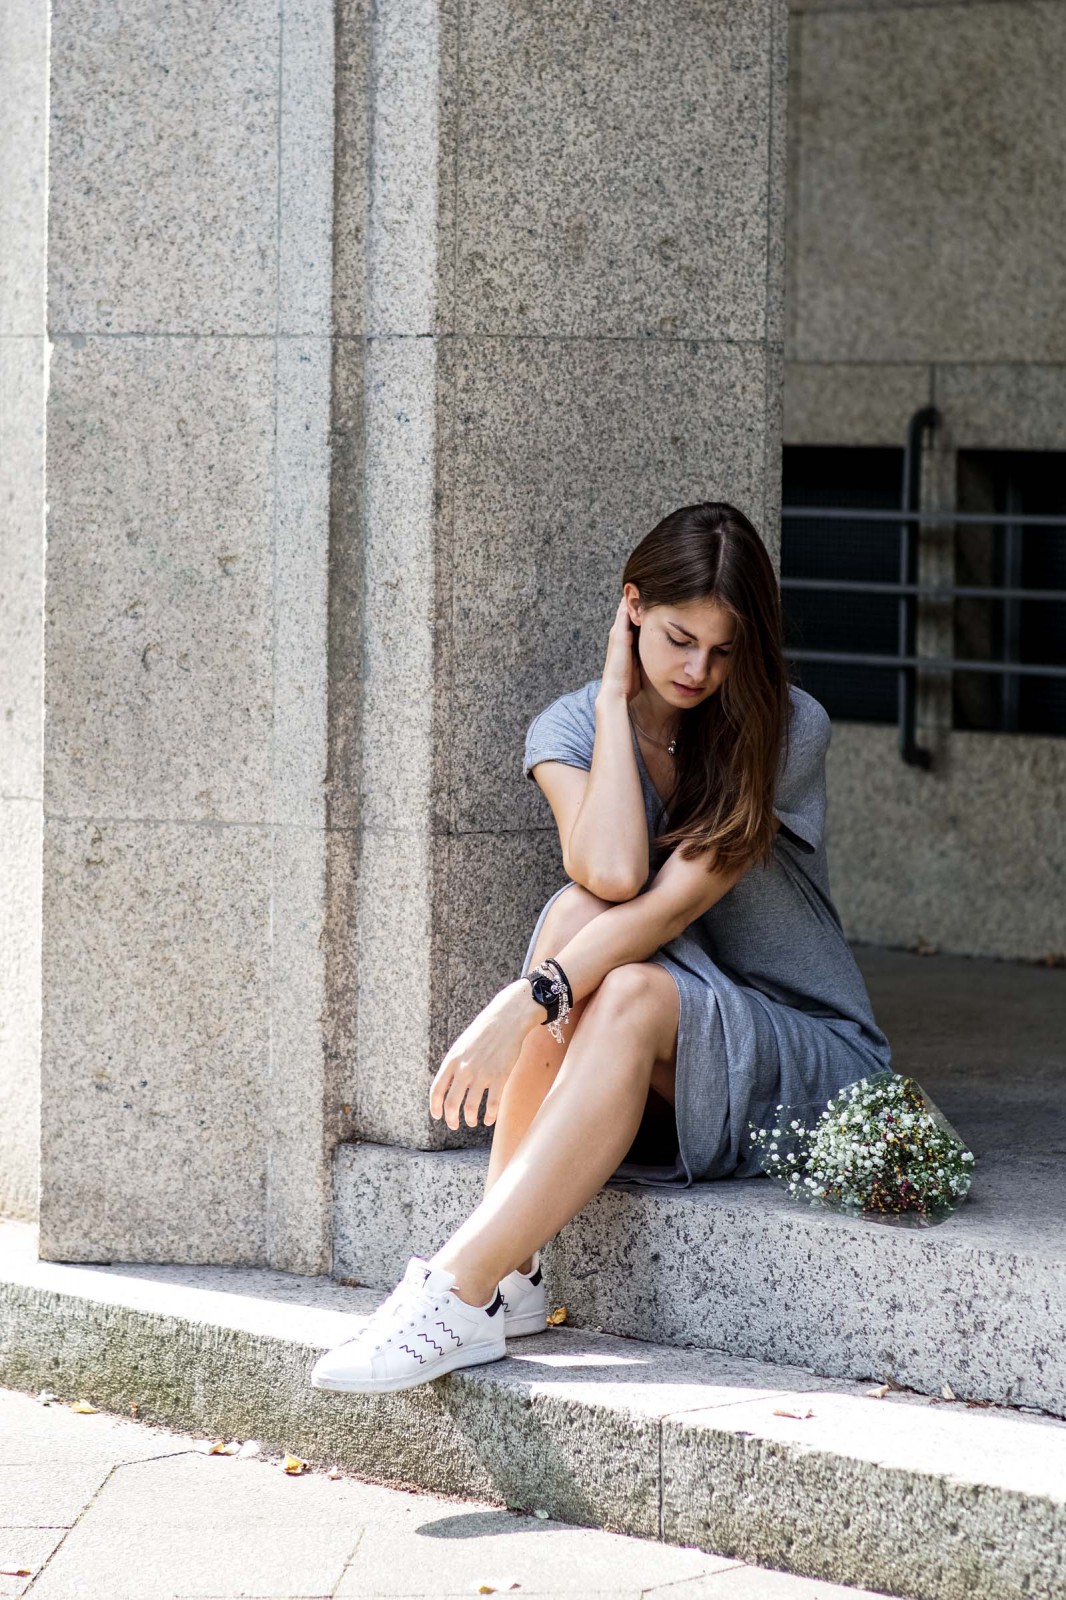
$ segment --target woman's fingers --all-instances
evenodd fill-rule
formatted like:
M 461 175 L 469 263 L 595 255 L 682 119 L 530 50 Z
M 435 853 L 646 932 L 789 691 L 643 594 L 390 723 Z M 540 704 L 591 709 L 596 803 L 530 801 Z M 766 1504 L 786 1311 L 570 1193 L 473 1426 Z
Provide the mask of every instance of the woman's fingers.
M 475 1126 L 477 1121 L 477 1112 L 481 1096 L 473 1100 L 468 1093 L 472 1087 L 472 1075 L 470 1070 L 460 1065 L 453 1071 L 448 1089 L 444 1099 L 443 1112 L 448 1126 L 454 1131 L 459 1127 L 460 1117 L 464 1115 L 463 1104 L 465 1098 L 467 1107 L 465 1117 L 468 1126 Z
M 483 1081 L 479 1085 L 471 1072 L 458 1068 L 450 1067 L 446 1075 L 439 1074 L 431 1089 L 430 1100 L 431 1114 L 436 1120 L 443 1116 L 450 1128 L 457 1130 L 461 1115 L 469 1127 L 477 1126 L 479 1109 L 487 1087 L 489 1091 L 483 1120 L 486 1127 L 496 1122 L 500 1097 L 499 1087 L 495 1091 Z
M 483 1011 L 452 1045 L 437 1071 L 430 1089 L 430 1110 L 434 1118 L 444 1117 L 451 1129 L 458 1129 L 462 1116 L 470 1128 L 477 1126 L 482 1099 L 488 1094 L 485 1116 L 486 1125 L 495 1121 L 503 1086 L 529 1029 L 528 1021 L 524 1016 L 516 1017 L 509 993 L 516 987 L 510 984 Z
M 433 1082 L 430 1093 L 430 1111 L 435 1120 L 443 1116 L 448 1126 L 454 1130 L 458 1128 L 460 1116 L 463 1112 L 463 1102 L 471 1083 L 471 1073 L 459 1062 L 446 1057 Z M 474 1117 L 471 1122 L 468 1100 L 466 1119 L 469 1126 L 475 1126 L 477 1118 L 477 1108 L 480 1102 L 480 1094 L 473 1104 Z
M 619 602 L 615 617 L 609 632 L 607 651 L 602 676 L 603 683 L 611 688 L 623 692 L 628 700 L 638 691 L 640 685 L 636 646 L 637 632 L 629 616 L 628 606 L 624 594 Z
M 454 1079 L 455 1063 L 446 1057 L 438 1071 L 431 1086 L 430 1099 L 431 1114 L 436 1120 L 445 1114 L 447 1099 Z
M 467 1126 L 472 1128 L 478 1125 L 478 1114 L 483 1094 L 483 1086 L 470 1084 L 467 1090 L 464 1113 Z
M 457 1131 L 461 1116 L 469 1128 L 478 1126 L 480 1106 L 488 1086 L 484 1080 L 479 1081 L 472 1072 L 459 1071 L 452 1078 L 443 1103 L 443 1114 L 449 1127 Z M 495 1121 L 499 1095 L 487 1101 L 484 1121 L 486 1126 Z

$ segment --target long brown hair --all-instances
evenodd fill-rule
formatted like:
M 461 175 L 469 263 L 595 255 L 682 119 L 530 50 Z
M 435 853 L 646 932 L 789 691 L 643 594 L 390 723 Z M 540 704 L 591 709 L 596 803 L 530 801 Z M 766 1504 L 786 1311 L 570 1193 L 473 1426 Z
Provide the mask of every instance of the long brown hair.
M 681 716 L 677 741 L 675 782 L 664 803 L 672 826 L 651 841 L 654 857 L 678 847 L 686 860 L 707 853 L 709 871 L 771 860 L 774 836 L 772 811 L 779 758 L 788 738 L 791 681 L 783 650 L 783 622 L 779 584 L 771 559 L 756 529 L 742 512 L 726 502 L 706 502 L 680 508 L 663 518 L 630 553 L 621 580 L 637 585 L 643 607 L 709 600 L 731 612 L 737 621 L 729 668 L 716 693 Z

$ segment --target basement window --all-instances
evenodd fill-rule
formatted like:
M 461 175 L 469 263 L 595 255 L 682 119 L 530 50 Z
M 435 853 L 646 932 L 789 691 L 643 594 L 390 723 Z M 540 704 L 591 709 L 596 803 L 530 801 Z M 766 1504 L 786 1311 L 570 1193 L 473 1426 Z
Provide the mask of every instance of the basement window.
M 1030 590 L 1026 598 L 955 597 L 955 656 L 990 662 L 1066 666 L 1066 599 L 1039 599 L 1039 590 L 1066 592 L 1066 528 L 1007 522 L 983 524 L 976 522 L 957 525 L 955 540 L 955 585 Z M 1066 453 L 1046 451 L 964 450 L 957 457 L 957 509 L 971 515 L 985 512 L 1002 517 L 1066 515 Z M 953 675 L 953 727 L 1025 734 L 1066 735 L 1066 676 L 955 671 Z
M 784 446 L 782 496 L 783 506 L 854 509 L 856 518 L 792 518 L 783 510 L 781 533 L 781 577 L 814 580 L 842 579 L 878 583 L 898 583 L 900 570 L 899 523 L 863 521 L 863 511 L 899 509 L 904 456 L 902 447 Z M 899 604 L 897 596 L 783 587 L 786 648 L 893 656 L 899 649 Z M 793 663 L 793 679 L 822 703 L 831 718 L 891 724 L 898 718 L 896 674 L 880 667 L 802 660 Z

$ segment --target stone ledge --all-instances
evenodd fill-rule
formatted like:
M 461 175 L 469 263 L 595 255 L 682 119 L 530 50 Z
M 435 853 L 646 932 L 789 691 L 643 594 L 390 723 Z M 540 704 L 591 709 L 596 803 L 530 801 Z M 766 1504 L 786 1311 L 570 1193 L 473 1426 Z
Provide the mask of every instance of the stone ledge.
M 264 1269 L 126 1264 L 89 1266 L 37 1261 L 34 1227 L 8 1220 L 0 1228 L 0 1384 L 32 1391 L 43 1386 L 124 1414 L 135 1399 L 142 1420 L 225 1437 L 256 1437 L 270 1450 L 291 1450 L 314 1464 L 327 1459 L 370 1481 L 477 1497 L 518 1509 L 543 1509 L 559 1520 L 680 1543 L 814 1578 L 905 1593 L 913 1600 L 1011 1600 L 1019 1594 L 1059 1594 L 1066 1583 L 1066 1422 L 995 1408 L 973 1408 L 895 1392 L 876 1400 L 857 1384 L 699 1349 L 680 1350 L 564 1326 L 511 1343 L 514 1354 L 390 1396 L 335 1395 L 312 1389 L 307 1379 L 319 1350 L 349 1334 L 383 1293 Z
M 688 1189 L 604 1188 L 545 1248 L 542 1259 L 552 1303 L 567 1305 L 573 1324 L 665 1345 L 711 1347 L 763 1361 L 796 1363 L 839 1378 L 876 1379 L 888 1373 L 896 1382 L 936 1396 L 946 1381 L 958 1396 L 1066 1414 L 1066 1234 L 1047 1203 L 1048 1172 L 1005 1154 L 986 1158 L 984 1172 L 961 1211 L 946 1223 L 924 1230 L 882 1227 L 799 1206 L 765 1179 L 706 1183 Z M 432 1255 L 482 1198 L 488 1150 L 424 1152 L 362 1142 L 338 1146 L 335 1155 L 333 1276 L 387 1289 L 398 1280 L 411 1253 Z

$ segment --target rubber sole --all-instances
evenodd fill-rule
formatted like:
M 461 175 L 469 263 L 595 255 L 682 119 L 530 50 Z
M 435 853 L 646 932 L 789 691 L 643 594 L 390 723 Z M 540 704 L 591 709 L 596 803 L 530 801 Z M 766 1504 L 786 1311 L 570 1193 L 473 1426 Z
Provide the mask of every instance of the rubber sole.
M 434 1367 L 433 1371 L 424 1375 L 402 1375 L 392 1378 L 343 1380 L 310 1378 L 311 1386 L 331 1392 L 356 1393 L 381 1393 L 394 1392 L 434 1380 L 456 1369 L 501 1359 L 506 1355 L 505 1336 L 498 1345 L 472 1347 L 468 1350 L 458 1350 Z
M 534 1334 L 545 1331 L 547 1327 L 546 1308 L 533 1312 L 528 1312 L 511 1316 L 505 1318 L 504 1327 L 505 1338 Z

